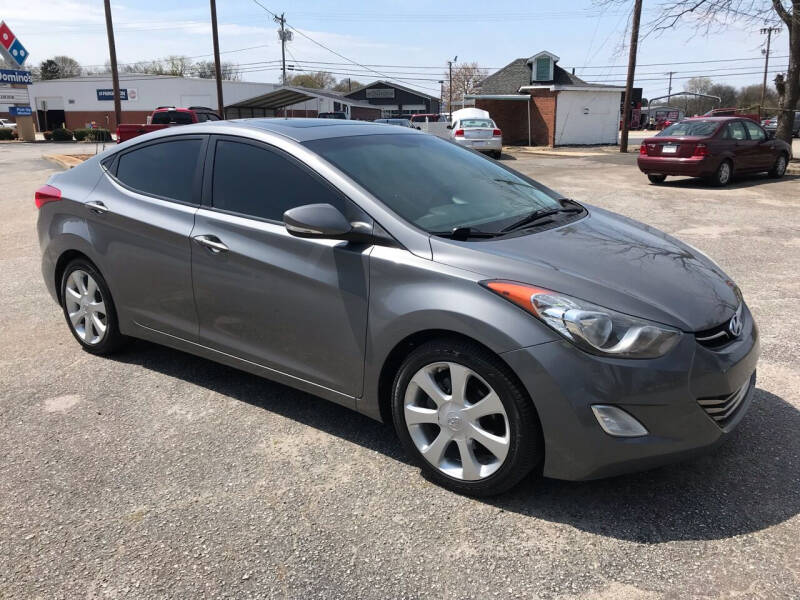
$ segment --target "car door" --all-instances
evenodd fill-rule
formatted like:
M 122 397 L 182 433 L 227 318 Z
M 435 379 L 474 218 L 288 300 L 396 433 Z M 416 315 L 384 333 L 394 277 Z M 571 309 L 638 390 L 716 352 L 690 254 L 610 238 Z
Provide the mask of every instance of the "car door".
M 775 159 L 774 141 L 768 137 L 762 127 L 753 121 L 745 120 L 743 122 L 748 133 L 750 139 L 753 143 L 753 156 L 752 163 L 754 169 L 767 169 L 771 167 Z
M 350 221 L 370 222 L 370 218 L 319 176 L 290 155 L 274 147 L 244 138 L 221 136 L 213 138 L 204 181 L 204 205 L 198 212 L 192 236 L 192 262 L 194 289 L 199 321 L 200 342 L 208 347 L 350 397 L 361 394 L 368 297 L 368 256 L 371 246 L 340 241 L 296 238 L 287 232 L 282 221 L 284 210 L 305 204 L 328 203 L 340 209 Z
M 191 279 L 190 235 L 201 196 L 201 173 L 207 142 L 207 135 L 177 135 L 135 145 L 115 155 L 88 200 L 86 213 L 90 236 L 104 260 L 104 274 L 112 291 L 123 328 L 140 326 L 190 340 L 196 340 L 197 324 Z
M 734 156 L 734 169 L 737 171 L 746 171 L 754 168 L 754 162 L 755 142 L 751 141 L 748 136 L 744 125 L 741 120 L 727 122 L 725 137 L 731 142 L 730 149 Z

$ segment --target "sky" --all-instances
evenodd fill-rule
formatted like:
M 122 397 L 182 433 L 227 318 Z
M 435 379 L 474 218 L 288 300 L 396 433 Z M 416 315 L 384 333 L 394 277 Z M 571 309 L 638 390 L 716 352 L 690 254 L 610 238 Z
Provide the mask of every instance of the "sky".
M 267 10 L 286 14 L 287 23 L 295 29 L 294 40 L 288 44 L 287 64 L 312 70 L 330 70 L 338 79 L 350 77 L 363 82 L 384 78 L 437 95 L 448 60 L 475 62 L 493 71 L 516 59 L 547 50 L 560 57 L 559 66 L 572 69 L 586 81 L 624 85 L 628 53 L 624 43 L 633 0 L 621 0 L 604 8 L 591 0 L 563 2 L 496 0 L 490 3 L 467 0 L 457 3 L 411 3 L 392 0 L 217 0 L 221 58 L 241 65 L 244 81 L 279 82 L 281 53 L 276 24 Z M 640 42 L 636 84 L 651 98 L 668 93 L 668 71 L 674 71 L 673 91 L 682 89 L 688 77 L 703 75 L 737 87 L 761 82 L 764 64 L 761 51 L 766 39 L 753 27 L 735 23 L 706 35 L 698 35 L 690 20 L 665 33 L 644 35 Z M 28 67 L 58 53 L 72 56 L 84 66 L 101 66 L 109 59 L 102 0 L 1 0 L 0 20 L 5 20 L 30 53 Z M 124 0 L 112 3 L 118 63 L 162 58 L 175 53 L 209 60 L 213 51 L 208 0 Z M 785 31 L 773 36 L 770 72 L 787 67 L 788 37 Z M 642 21 L 645 34 L 659 4 L 646 1 Z M 688 61 L 719 61 L 692 64 Z

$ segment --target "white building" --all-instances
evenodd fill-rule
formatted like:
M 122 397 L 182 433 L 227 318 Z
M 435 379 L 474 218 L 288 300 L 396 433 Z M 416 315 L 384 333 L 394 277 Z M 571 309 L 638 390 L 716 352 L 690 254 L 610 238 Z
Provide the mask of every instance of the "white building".
M 560 58 L 546 50 L 527 58 L 517 59 L 480 82 L 480 92 L 466 97 L 475 99 L 477 107 L 488 111 L 502 131 L 504 143 L 545 146 L 616 144 L 620 121 L 623 87 L 600 84 L 589 84 L 556 64 Z
M 35 107 L 37 124 L 40 130 L 52 129 L 64 125 L 69 129 L 81 128 L 92 122 L 101 127 L 116 128 L 111 77 L 104 75 L 42 81 L 36 82 L 29 86 L 30 106 Z M 120 89 L 123 123 L 144 123 L 153 110 L 160 106 L 174 106 L 178 107 L 205 106 L 217 110 L 216 80 L 194 78 L 136 74 L 120 74 Z M 268 93 L 278 87 L 276 84 L 232 81 L 223 81 L 223 99 L 226 106 Z M 0 104 L 0 114 L 8 109 Z

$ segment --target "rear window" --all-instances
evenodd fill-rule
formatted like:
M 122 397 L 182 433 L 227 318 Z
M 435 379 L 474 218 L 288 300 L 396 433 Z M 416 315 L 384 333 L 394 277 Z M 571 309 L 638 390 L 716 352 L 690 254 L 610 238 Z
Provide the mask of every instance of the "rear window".
M 127 152 L 120 157 L 117 169 L 116 178 L 127 186 L 139 192 L 188 203 L 194 203 L 192 194 L 194 179 L 203 142 L 201 139 L 186 139 L 152 144 Z
M 151 124 L 191 124 L 193 121 L 191 113 L 180 111 L 162 111 L 160 112 L 156 112 L 152 117 Z
M 460 126 L 463 128 L 494 128 L 494 121 L 487 119 L 465 119 L 460 121 Z
M 711 135 L 716 131 L 720 124 L 718 121 L 684 121 L 671 125 L 656 135 L 664 137 L 668 136 L 683 137 L 706 137 Z

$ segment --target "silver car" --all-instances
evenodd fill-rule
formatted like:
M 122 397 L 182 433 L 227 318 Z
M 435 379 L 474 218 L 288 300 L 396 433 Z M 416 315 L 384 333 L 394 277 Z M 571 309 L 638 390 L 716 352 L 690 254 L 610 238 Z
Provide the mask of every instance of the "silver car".
M 101 356 L 120 349 L 129 337 L 141 338 L 223 363 L 314 394 L 393 425 L 404 447 L 434 481 L 463 494 L 488 495 L 508 489 L 533 471 L 569 480 L 591 479 L 669 462 L 714 445 L 731 434 L 745 414 L 753 394 L 759 349 L 757 328 L 737 286 L 711 259 L 666 234 L 618 215 L 571 200 L 504 166 L 442 139 L 413 130 L 353 121 L 302 119 L 260 119 L 210 122 L 167 129 L 135 138 L 52 178 L 35 193 L 44 280 L 79 345 Z
M 496 159 L 500 159 L 502 152 L 502 132 L 490 118 L 464 118 L 455 121 L 448 127 L 451 131 L 451 139 L 457 144 L 481 152 L 487 153 Z

